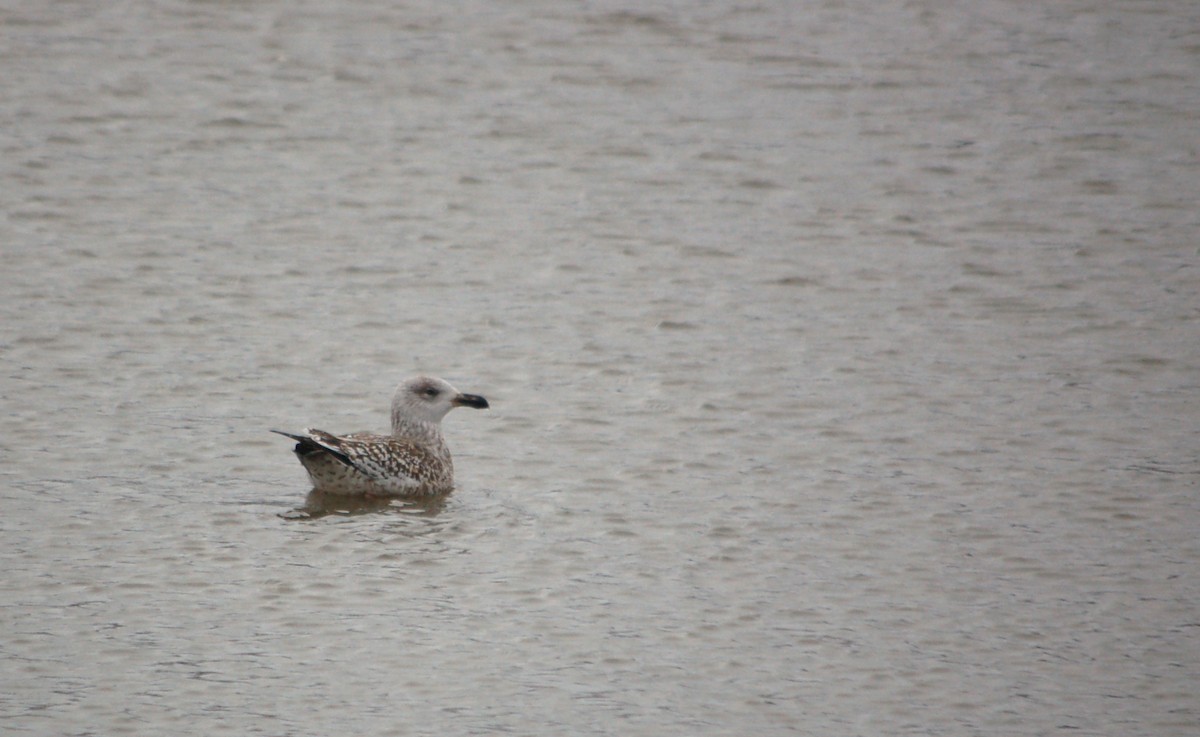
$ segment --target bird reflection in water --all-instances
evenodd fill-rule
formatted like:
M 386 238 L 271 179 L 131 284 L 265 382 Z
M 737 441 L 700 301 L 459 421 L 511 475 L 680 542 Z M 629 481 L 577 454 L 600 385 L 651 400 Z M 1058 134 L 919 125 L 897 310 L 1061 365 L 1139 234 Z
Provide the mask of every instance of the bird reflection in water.
M 332 494 L 314 489 L 307 495 L 304 505 L 279 515 L 287 519 L 317 519 L 328 516 L 353 516 L 376 513 L 397 513 L 421 517 L 433 517 L 439 514 L 445 506 L 449 493 L 417 498 L 390 497 L 386 496 L 356 496 Z

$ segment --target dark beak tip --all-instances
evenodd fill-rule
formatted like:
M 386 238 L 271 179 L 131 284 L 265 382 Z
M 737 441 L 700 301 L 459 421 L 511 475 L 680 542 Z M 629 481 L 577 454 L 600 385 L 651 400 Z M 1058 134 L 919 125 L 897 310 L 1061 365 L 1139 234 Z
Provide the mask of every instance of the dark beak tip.
M 489 402 L 483 397 L 478 395 L 464 394 L 457 399 L 456 404 L 477 409 L 485 409 L 489 408 Z

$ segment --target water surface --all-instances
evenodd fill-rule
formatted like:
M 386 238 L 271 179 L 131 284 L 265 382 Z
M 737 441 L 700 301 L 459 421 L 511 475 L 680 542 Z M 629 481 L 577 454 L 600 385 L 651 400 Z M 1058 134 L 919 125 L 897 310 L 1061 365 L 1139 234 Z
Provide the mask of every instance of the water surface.
M 0 387 L 6 430 L 0 440 L 2 607 L 0 730 L 13 735 L 133 734 L 1192 735 L 1200 728 L 1200 596 L 1198 166 L 1200 11 L 1194 3 L 848 2 L 757 3 L 213 3 L 164 0 L 137 4 L 18 3 L 2 16 Z M 492 410 L 446 418 L 460 489 L 438 506 L 332 504 L 303 515 L 308 485 L 286 442 L 267 428 L 383 429 L 394 384 L 424 370 L 491 399 Z

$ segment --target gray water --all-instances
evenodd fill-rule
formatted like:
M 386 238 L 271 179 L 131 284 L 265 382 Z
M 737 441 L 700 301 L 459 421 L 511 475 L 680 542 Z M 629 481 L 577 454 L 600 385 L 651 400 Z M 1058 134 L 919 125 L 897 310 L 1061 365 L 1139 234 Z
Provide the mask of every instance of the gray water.
M 0 11 L 0 249 L 0 501 L 0 733 L 16 735 L 1193 735 L 1200 731 L 1200 295 L 1200 3 L 1008 0 L 764 2 L 39 2 L 20 0 Z M 424 370 L 491 399 L 491 411 L 451 413 L 445 424 L 460 488 L 441 505 L 309 505 L 304 472 L 273 429 L 383 430 L 394 384 Z

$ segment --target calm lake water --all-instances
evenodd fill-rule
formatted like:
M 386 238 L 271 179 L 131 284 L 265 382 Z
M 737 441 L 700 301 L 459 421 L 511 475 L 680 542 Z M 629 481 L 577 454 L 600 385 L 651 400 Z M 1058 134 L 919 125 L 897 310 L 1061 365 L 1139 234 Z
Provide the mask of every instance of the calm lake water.
M 0 193 L 0 407 L 7 428 L 0 439 L 0 732 L 13 735 L 438 735 L 1197 735 L 1200 726 L 1200 342 L 1200 3 L 1009 0 L 734 2 L 65 2 L 16 1 L 0 12 Z M 489 412 L 453 412 L 444 423 L 460 486 L 442 505 L 306 506 L 307 481 L 278 429 L 383 430 L 394 384 L 427 371 L 492 400 Z

